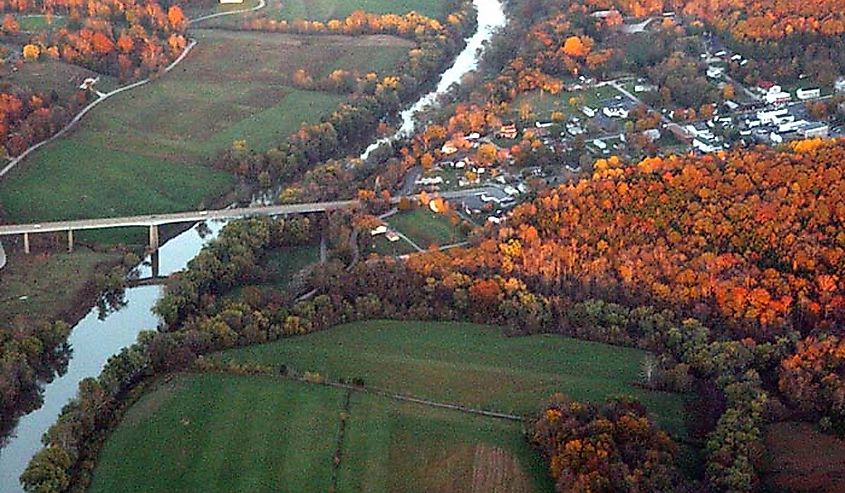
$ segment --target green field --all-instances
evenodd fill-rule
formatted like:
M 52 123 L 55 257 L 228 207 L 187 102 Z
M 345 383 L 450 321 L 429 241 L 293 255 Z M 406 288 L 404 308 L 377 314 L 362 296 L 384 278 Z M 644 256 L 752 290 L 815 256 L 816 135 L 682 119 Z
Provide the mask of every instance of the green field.
M 323 493 L 328 491 L 343 394 L 337 390 L 284 381 L 270 377 L 245 377 L 218 375 L 188 375 L 176 377 L 173 382 L 161 385 L 134 405 L 104 446 L 90 492 L 272 492 L 306 492 Z
M 412 211 L 399 213 L 388 218 L 387 222 L 394 228 L 407 236 L 423 249 L 433 245 L 444 246 L 464 241 L 467 237 L 460 231 L 460 224 L 453 224 L 447 215 L 436 214 L 425 208 L 419 208 Z
M 303 245 L 301 246 L 283 247 L 269 252 L 266 258 L 262 260 L 261 267 L 263 272 L 267 277 L 262 284 L 250 285 L 253 287 L 277 290 L 284 290 L 288 288 L 293 276 L 308 266 L 320 261 L 320 250 L 319 245 Z M 234 288 L 227 296 L 237 300 L 246 286 Z
M 291 0 L 290 1 L 272 2 L 268 7 L 271 16 L 287 20 L 302 19 L 324 21 L 332 19 L 343 19 L 353 12 L 359 10 L 370 13 L 383 14 L 388 13 L 403 14 L 413 11 L 429 17 L 436 18 L 443 15 L 443 0 Z
M 18 316 L 37 316 L 44 320 L 52 320 L 64 315 L 64 311 L 73 305 L 83 293 L 91 274 L 97 271 L 99 266 L 118 264 L 123 256 L 118 253 L 100 253 L 78 247 L 73 254 L 63 253 L 54 253 L 47 255 L 36 253 L 30 255 L 12 254 L 7 264 L 0 273 L 0 327 L 6 328 L 5 324 Z
M 337 480 L 339 492 L 365 491 L 438 492 L 482 491 L 471 487 L 500 481 L 498 492 L 546 491 L 542 464 L 522 440 L 520 424 L 425 407 L 362 394 L 353 395 L 347 411 L 343 406 L 347 391 L 272 377 L 205 374 L 174 376 L 170 382 L 160 384 L 135 404 L 106 442 L 89 492 L 260 492 L 323 493 L 330 491 L 334 454 L 337 449 L 341 411 L 348 416 Z M 493 473 L 502 463 L 511 465 L 512 481 L 501 484 L 501 475 L 484 478 L 485 469 Z
M 19 87 L 27 91 L 39 92 L 49 96 L 50 92 L 54 90 L 64 99 L 69 98 L 77 92 L 80 85 L 86 78 L 98 76 L 95 72 L 76 65 L 54 60 L 28 62 L 21 64 L 18 70 L 6 72 L 5 68 L 0 68 L 3 74 L 2 81 Z
M 576 399 L 599 402 L 612 395 L 633 395 L 647 405 L 662 425 L 676 435 L 684 435 L 682 395 L 645 390 L 635 385 L 646 353 L 638 350 L 576 340 L 553 335 L 506 337 L 498 329 L 470 324 L 384 321 L 368 321 L 345 325 L 321 332 L 268 344 L 240 348 L 222 353 L 219 357 L 236 361 L 288 366 L 303 371 L 317 371 L 333 379 L 360 377 L 369 385 L 415 396 L 487 409 L 520 414 L 534 412 L 543 400 L 557 391 Z
M 64 27 L 67 23 L 67 18 L 63 16 L 53 16 L 48 23 L 47 15 L 35 14 L 30 14 L 26 15 L 19 15 L 16 20 L 19 22 L 20 30 L 24 32 L 38 32 L 56 30 Z
M 622 95 L 613 87 L 608 85 L 600 87 L 574 91 L 564 91 L 555 95 L 540 91 L 532 91 L 519 96 L 512 106 L 514 110 L 514 117 L 518 116 L 519 109 L 525 102 L 529 105 L 535 118 L 539 120 L 546 120 L 550 118 L 552 113 L 556 111 L 562 112 L 567 117 L 576 116 L 580 118 L 584 116 L 580 110 L 581 106 L 588 106 L 596 110 L 602 101 Z M 580 100 L 579 106 L 574 107 L 568 102 L 574 97 Z
M 304 122 L 313 122 L 333 110 L 345 98 L 341 95 L 294 89 L 285 85 L 285 78 L 302 66 L 316 73 L 340 67 L 369 70 L 366 55 L 381 47 L 386 50 L 373 58 L 373 69 L 384 70 L 407 54 L 408 42 L 390 37 L 296 36 L 263 33 L 196 30 L 191 33 L 200 43 L 182 64 L 159 80 L 117 96 L 94 109 L 69 136 L 34 153 L 12 175 L 0 182 L 0 203 L 9 222 L 25 222 L 181 211 L 199 208 L 231 188 L 233 178 L 206 165 L 209 159 L 236 140 L 245 139 L 249 147 L 262 150 L 282 142 Z M 82 237 L 113 241 L 144 242 L 143 232 Z

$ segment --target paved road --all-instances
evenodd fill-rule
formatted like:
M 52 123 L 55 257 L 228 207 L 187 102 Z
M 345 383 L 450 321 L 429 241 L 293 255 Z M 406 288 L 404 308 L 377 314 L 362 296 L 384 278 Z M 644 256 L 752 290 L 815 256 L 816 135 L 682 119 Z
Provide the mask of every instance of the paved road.
M 135 216 L 75 220 L 13 225 L 0 225 L 0 236 L 28 233 L 55 232 L 139 226 L 158 226 L 166 224 L 197 222 L 208 220 L 223 220 L 254 216 L 273 216 L 291 214 L 322 212 L 347 208 L 359 205 L 358 200 L 337 201 L 283 205 L 186 212 L 167 214 L 155 214 Z M 455 199 L 485 193 L 490 189 L 485 187 L 449 192 L 439 194 L 446 199 Z M 401 197 L 394 197 L 390 202 L 397 204 Z

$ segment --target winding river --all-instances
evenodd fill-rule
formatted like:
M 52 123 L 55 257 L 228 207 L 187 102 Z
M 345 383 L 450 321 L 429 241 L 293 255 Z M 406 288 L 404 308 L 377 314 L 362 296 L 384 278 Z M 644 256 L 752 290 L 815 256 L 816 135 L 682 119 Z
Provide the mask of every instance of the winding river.
M 64 405 L 75 396 L 79 381 L 85 378 L 98 376 L 109 357 L 135 341 L 140 331 L 154 329 L 159 321 L 151 311 L 162 290 L 161 286 L 142 286 L 126 289 L 124 306 L 100 320 L 98 308 L 94 308 L 74 327 L 68 341 L 73 351 L 66 372 L 44 386 L 43 403 L 40 408 L 22 417 L 5 445 L 0 451 L 0 493 L 19 493 L 23 491 L 18 480 L 30 458 L 41 448 L 41 436 L 55 421 Z M 412 134 L 416 127 L 416 117 L 421 110 L 433 104 L 467 73 L 477 68 L 482 47 L 497 29 L 505 25 L 506 19 L 500 0 L 472 0 L 478 12 L 478 29 L 467 41 L 467 46 L 456 58 L 454 64 L 443 73 L 435 90 L 423 96 L 413 105 L 401 113 L 402 125 L 393 136 L 375 142 L 369 146 L 362 158 L 381 145 Z M 206 228 L 193 228 L 166 242 L 159 251 L 159 274 L 165 276 L 185 268 L 189 260 L 196 255 L 204 244 L 216 235 L 223 226 L 222 222 L 207 223 Z M 135 269 L 141 279 L 151 276 L 150 258 Z

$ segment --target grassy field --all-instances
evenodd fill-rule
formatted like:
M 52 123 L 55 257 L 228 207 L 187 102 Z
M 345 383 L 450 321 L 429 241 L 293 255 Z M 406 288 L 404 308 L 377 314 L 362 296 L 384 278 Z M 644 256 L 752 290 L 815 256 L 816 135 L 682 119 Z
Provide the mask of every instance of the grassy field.
M 404 234 L 422 248 L 427 248 L 432 245 L 443 246 L 460 242 L 465 240 L 466 236 L 461 232 L 459 224 L 453 224 L 448 217 L 442 214 L 436 214 L 425 208 L 419 208 L 412 211 L 397 214 L 387 219 L 389 225 Z
M 400 403 L 378 396 L 354 394 L 351 403 L 351 411 L 345 438 L 344 457 L 338 474 L 338 492 L 393 492 L 411 493 L 446 492 L 453 493 L 488 492 L 510 493 L 553 490 L 547 481 L 542 461 L 530 448 L 523 438 L 521 424 L 406 403 Z
M 425 407 L 362 394 L 353 394 L 348 411 L 343 408 L 346 391 L 270 377 L 240 376 L 212 374 L 182 375 L 160 384 L 134 405 L 104 445 L 90 492 L 259 492 L 323 493 L 331 489 L 332 457 L 337 449 L 341 411 L 349 417 L 338 475 L 338 492 L 427 492 L 498 491 L 509 493 L 552 490 L 544 480 L 543 465 L 523 441 L 520 424 Z
M 540 120 L 548 120 L 553 112 L 558 111 L 569 117 L 573 116 L 584 117 L 579 108 L 586 105 L 596 110 L 602 101 L 622 95 L 613 86 L 604 86 L 577 91 L 564 91 L 555 95 L 539 91 L 535 91 L 519 96 L 513 106 L 515 111 L 514 117 L 518 116 L 518 110 L 524 102 L 529 104 L 535 117 Z M 573 97 L 577 98 L 582 102 L 576 107 L 571 106 L 568 101 Z
M 394 242 L 390 242 L 383 234 L 373 238 L 371 249 L 370 250 L 360 252 L 365 256 L 374 253 L 383 256 L 399 256 L 418 252 L 408 242 L 403 239 Z
M 118 263 L 123 255 L 114 253 L 99 253 L 78 247 L 74 254 L 63 253 L 22 255 L 14 253 L 0 273 L 0 327 L 20 315 L 36 315 L 45 320 L 51 320 L 59 316 L 72 305 L 83 292 L 91 273 L 96 271 L 98 265 Z
M 664 427 L 676 435 L 683 435 L 683 395 L 648 391 L 635 386 L 645 353 L 637 350 L 581 341 L 552 335 L 505 338 L 498 329 L 470 324 L 414 322 L 370 321 L 344 325 L 330 330 L 268 344 L 242 348 L 222 353 L 219 357 L 239 361 L 289 366 L 304 371 L 318 371 L 332 379 L 361 377 L 369 385 L 420 397 L 506 412 L 533 413 L 543 400 L 558 391 L 578 400 L 601 401 L 609 396 L 626 394 L 635 396 L 647 405 Z
M 329 488 L 343 393 L 337 390 L 284 381 L 270 377 L 245 377 L 218 375 L 186 375 L 176 377 L 171 383 L 163 384 L 136 403 L 107 442 L 100 456 L 100 462 L 89 492 L 256 492 L 325 493 Z
M 18 70 L 10 71 L 7 66 L 0 68 L 2 75 L 2 80 L 25 90 L 39 92 L 49 96 L 50 92 L 54 90 L 64 99 L 69 98 L 78 91 L 78 87 L 86 78 L 96 77 L 96 73 L 79 66 L 58 61 L 49 60 L 38 62 L 29 62 L 21 64 Z
M 297 90 L 284 85 L 284 76 L 303 66 L 317 72 L 339 67 L 369 70 L 366 56 L 381 47 L 387 48 L 380 56 L 372 57 L 375 69 L 384 69 L 407 53 L 407 42 L 386 36 L 353 38 L 338 36 L 301 37 L 278 34 L 197 30 L 191 33 L 200 43 L 182 64 L 158 81 L 114 97 L 91 112 L 69 136 L 34 153 L 13 175 L 0 182 L 0 202 L 9 222 L 39 221 L 189 210 L 197 208 L 231 188 L 233 177 L 205 166 L 209 158 L 243 138 L 250 147 L 261 150 L 282 142 L 304 122 L 313 122 L 334 109 L 343 99 L 343 95 Z M 143 232 L 81 237 L 107 241 L 143 242 Z
M 272 2 L 268 7 L 271 16 L 287 20 L 302 19 L 324 21 L 332 19 L 343 19 L 356 10 L 380 14 L 388 13 L 403 14 L 413 11 L 426 16 L 436 18 L 443 15 L 443 2 L 438 0 L 290 0 L 288 1 Z
M 38 32 L 56 30 L 64 27 L 67 23 L 67 19 L 63 16 L 52 16 L 48 23 L 47 15 L 33 14 L 23 15 L 16 16 L 20 26 L 20 30 L 24 32 Z

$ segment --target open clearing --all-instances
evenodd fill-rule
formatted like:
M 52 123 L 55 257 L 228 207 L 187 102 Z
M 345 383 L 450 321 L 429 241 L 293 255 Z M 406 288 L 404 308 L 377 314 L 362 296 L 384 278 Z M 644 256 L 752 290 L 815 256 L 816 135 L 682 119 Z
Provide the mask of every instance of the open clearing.
M 441 214 L 436 214 L 425 208 L 418 208 L 412 211 L 399 213 L 390 217 L 386 220 L 391 226 L 408 237 L 423 249 L 433 245 L 444 246 L 465 241 L 466 237 L 460 230 L 460 224 L 453 224 L 448 216 Z
M 545 483 L 542 463 L 522 440 L 520 424 L 391 401 L 385 398 L 353 394 L 348 412 L 343 409 L 346 391 L 277 378 L 212 374 L 181 374 L 142 397 L 106 442 L 89 492 L 260 492 L 323 493 L 330 491 L 333 457 L 337 447 L 341 412 L 346 412 L 348 419 L 338 474 L 338 492 L 487 492 L 486 486 L 494 482 L 502 493 L 550 490 Z M 505 463 L 509 474 L 504 477 L 485 474 L 492 464 Z
M 70 135 L 36 152 L 0 184 L 0 201 L 9 222 L 28 222 L 191 210 L 206 204 L 232 187 L 233 177 L 206 166 L 209 159 L 236 140 L 245 139 L 250 147 L 263 150 L 282 142 L 304 122 L 314 122 L 331 111 L 345 98 L 338 94 L 298 90 L 285 85 L 285 81 L 297 68 L 308 67 L 314 74 L 336 68 L 386 70 L 407 54 L 408 42 L 391 37 L 295 36 L 279 34 L 201 30 L 191 31 L 200 43 L 183 63 L 160 80 L 114 97 L 91 112 Z M 136 232 L 127 241 L 141 243 L 144 235 Z M 384 51 L 377 57 L 366 57 L 377 49 Z M 373 58 L 373 68 L 366 62 Z
M 62 311 L 72 306 L 83 293 L 91 273 L 96 272 L 101 265 L 111 265 L 119 262 L 123 255 L 112 253 L 100 253 L 78 247 L 73 254 L 61 253 L 24 255 L 15 253 L 10 256 L 8 264 L 3 268 L 0 277 L 0 325 L 5 329 L 5 324 L 18 316 L 36 315 L 43 320 L 52 320 L 64 315 Z
M 544 400 L 558 391 L 574 399 L 598 402 L 615 395 L 631 395 L 641 400 L 657 418 L 661 425 L 676 436 L 684 436 L 683 414 L 684 395 L 649 391 L 635 386 L 646 352 L 550 335 L 505 337 L 499 329 L 464 323 L 378 321 L 368 321 L 343 325 L 323 332 L 222 352 L 220 358 L 279 366 L 283 364 L 301 371 L 317 371 L 333 380 L 360 377 L 370 386 L 438 401 L 515 414 L 534 413 Z
M 343 19 L 356 10 L 379 14 L 391 13 L 404 14 L 413 11 L 426 16 L 436 18 L 442 15 L 443 0 L 305 0 L 281 1 L 281 5 L 271 3 L 268 9 L 277 14 L 279 19 L 291 20 L 298 19 L 325 21 L 332 19 Z

